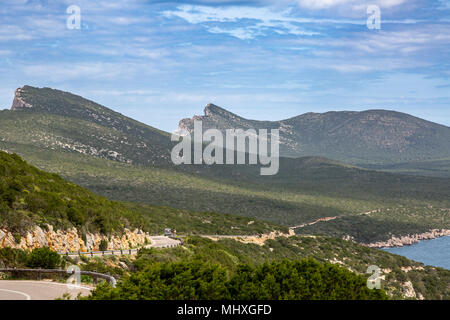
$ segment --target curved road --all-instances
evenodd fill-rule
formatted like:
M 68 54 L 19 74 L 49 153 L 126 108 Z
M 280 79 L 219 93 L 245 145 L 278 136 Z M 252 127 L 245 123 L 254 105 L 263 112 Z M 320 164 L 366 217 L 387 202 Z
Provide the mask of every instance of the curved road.
M 67 284 L 54 282 L 44 281 L 12 280 L 2 280 L 0 283 L 0 300 L 52 300 L 63 297 L 64 292 L 70 294 L 71 298 L 76 298 L 79 293 L 83 295 L 89 295 L 92 289 L 87 287 L 69 288 Z M 162 248 L 179 246 L 182 242 L 165 236 L 151 236 L 151 245 L 145 246 L 148 248 Z M 114 250 L 102 253 L 100 252 L 91 254 L 97 256 L 105 254 L 129 254 L 127 253 L 136 254 L 138 250 L 137 248 L 132 250 Z M 76 256 L 79 254 L 73 254 L 73 253 L 68 256 Z
M 62 297 L 64 293 L 69 293 L 72 299 L 77 297 L 78 293 L 85 295 L 89 295 L 92 289 L 87 287 L 82 286 L 72 289 L 63 283 L 40 281 L 18 280 L 2 280 L 0 283 L 0 300 L 52 300 Z

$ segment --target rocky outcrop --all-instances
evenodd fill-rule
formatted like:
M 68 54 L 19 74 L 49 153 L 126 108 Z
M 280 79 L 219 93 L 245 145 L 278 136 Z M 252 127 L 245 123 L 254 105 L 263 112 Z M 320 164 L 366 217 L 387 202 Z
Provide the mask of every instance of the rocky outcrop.
M 420 234 L 408 235 L 400 237 L 393 237 L 386 241 L 377 242 L 364 245 L 373 248 L 392 247 L 400 247 L 406 245 L 410 245 L 418 242 L 422 240 L 429 240 L 445 236 L 450 236 L 450 229 L 434 229 L 428 232 Z
M 126 228 L 121 236 L 113 235 L 109 237 L 99 234 L 87 233 L 84 241 L 75 228 L 67 230 L 59 230 L 55 231 L 52 226 L 48 226 L 48 230 L 45 230 L 38 226 L 36 226 L 19 239 L 12 233 L 4 229 L 0 229 L 0 248 L 7 247 L 29 250 L 47 246 L 54 251 L 63 252 L 75 252 L 98 251 L 102 240 L 108 241 L 108 250 L 126 249 L 138 247 L 142 245 L 150 243 L 150 235 L 137 229 L 133 231 Z
M 412 283 L 410 282 L 412 281 L 408 281 L 402 284 L 402 286 L 403 296 L 406 298 L 410 298 L 417 299 L 417 296 Z
M 30 108 L 33 106 L 30 104 L 25 102 L 21 96 L 22 88 L 19 88 L 15 90 L 15 95 L 12 106 L 11 105 L 11 110 L 15 110 L 25 108 Z

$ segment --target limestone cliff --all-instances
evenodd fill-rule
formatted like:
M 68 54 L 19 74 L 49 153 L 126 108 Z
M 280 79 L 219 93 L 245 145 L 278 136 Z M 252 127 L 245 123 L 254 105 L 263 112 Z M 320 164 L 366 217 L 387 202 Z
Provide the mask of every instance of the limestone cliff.
M 125 228 L 122 236 L 112 236 L 108 237 L 104 235 L 88 233 L 84 241 L 75 228 L 67 230 L 62 230 L 54 231 L 53 227 L 48 224 L 48 230 L 43 230 L 40 226 L 35 226 L 32 230 L 28 231 L 24 237 L 16 239 L 13 233 L 4 229 L 0 229 L 0 248 L 7 247 L 29 250 L 46 246 L 53 250 L 58 252 L 97 251 L 102 240 L 108 241 L 108 250 L 126 249 L 133 248 L 150 243 L 150 238 L 149 234 L 137 229 L 133 231 Z
M 15 110 L 25 108 L 31 108 L 32 106 L 31 104 L 27 103 L 23 100 L 21 96 L 22 88 L 17 88 L 19 89 L 16 89 L 14 98 L 13 103 L 11 107 L 11 110 Z

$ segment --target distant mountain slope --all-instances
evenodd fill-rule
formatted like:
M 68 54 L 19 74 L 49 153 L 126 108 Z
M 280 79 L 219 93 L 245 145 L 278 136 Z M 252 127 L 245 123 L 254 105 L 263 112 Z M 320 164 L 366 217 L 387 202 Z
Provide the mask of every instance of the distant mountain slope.
M 421 161 L 416 161 L 400 163 L 381 165 L 366 165 L 363 167 L 373 170 L 382 171 L 405 174 L 414 175 L 420 175 L 436 177 L 443 177 L 450 178 L 450 159 L 433 159 L 435 160 Z
M 61 148 L 95 156 L 127 163 L 144 164 L 167 164 L 170 160 L 170 139 L 167 133 L 143 124 L 105 107 L 76 95 L 66 92 L 49 88 L 37 88 L 25 86 L 16 90 L 14 99 L 11 109 L 16 115 L 8 114 L 12 122 L 19 117 L 27 124 L 22 130 L 32 135 L 33 142 L 49 148 Z
M 399 112 L 383 110 L 371 110 L 360 112 L 347 112 L 308 113 L 288 119 L 279 121 L 258 121 L 245 119 L 213 104 L 206 105 L 204 116 L 195 116 L 191 119 L 184 119 L 180 121 L 179 127 L 192 132 L 194 120 L 203 120 L 203 129 L 216 128 L 222 130 L 233 128 L 280 129 L 280 152 L 282 156 L 296 157 L 305 156 L 321 156 L 359 165 L 372 164 L 388 164 L 404 162 L 446 158 L 450 157 L 450 128 Z

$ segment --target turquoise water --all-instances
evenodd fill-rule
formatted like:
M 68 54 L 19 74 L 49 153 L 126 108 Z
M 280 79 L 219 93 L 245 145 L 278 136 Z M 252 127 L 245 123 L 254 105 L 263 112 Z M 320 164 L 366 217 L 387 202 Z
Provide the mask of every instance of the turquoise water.
M 404 256 L 412 260 L 424 263 L 426 265 L 441 267 L 448 269 L 450 269 L 450 235 L 445 237 L 437 238 L 436 239 L 420 241 L 419 243 L 408 246 L 391 248 L 383 248 L 383 250 L 396 254 Z

